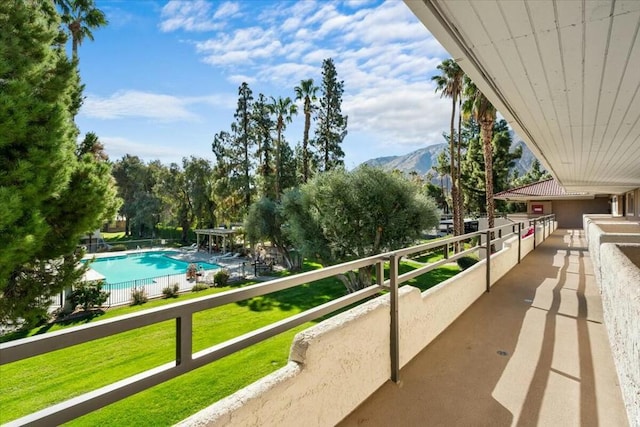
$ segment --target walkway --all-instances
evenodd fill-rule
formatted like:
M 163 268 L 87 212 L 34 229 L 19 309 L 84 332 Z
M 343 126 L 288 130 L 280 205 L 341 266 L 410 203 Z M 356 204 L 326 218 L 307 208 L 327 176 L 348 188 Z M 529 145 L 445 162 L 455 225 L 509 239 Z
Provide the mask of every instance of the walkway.
M 342 426 L 596 426 L 628 426 L 602 315 L 601 302 L 582 230 L 558 230 L 497 283 L 489 294 L 485 294 L 430 345 L 401 370 L 401 387 L 389 381 L 342 422 Z

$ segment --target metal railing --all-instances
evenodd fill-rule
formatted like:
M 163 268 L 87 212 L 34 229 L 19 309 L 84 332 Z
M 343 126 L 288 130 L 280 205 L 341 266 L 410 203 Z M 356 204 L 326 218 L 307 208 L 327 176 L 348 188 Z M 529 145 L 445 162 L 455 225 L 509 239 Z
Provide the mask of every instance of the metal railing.
M 537 226 L 542 222 L 543 232 L 543 237 L 542 235 L 543 240 L 546 239 L 552 230 L 551 224 L 555 219 L 555 214 L 550 214 L 548 215 L 540 216 L 529 220 L 529 225 L 533 227 L 534 245 L 534 249 L 536 248 L 537 234 Z M 546 230 L 549 229 L 549 231 Z
M 259 284 L 194 299 L 98 322 L 0 344 L 0 365 L 6 364 L 169 320 L 175 320 L 175 360 L 122 380 L 15 420 L 6 425 L 57 425 L 71 420 L 203 366 L 302 324 L 316 319 L 387 290 L 390 294 L 390 343 L 391 379 L 396 382 L 400 380 L 398 302 L 399 285 L 478 250 L 490 248 L 494 242 L 518 235 L 518 259 L 519 263 L 523 224 L 515 223 L 406 248 Z M 360 290 L 198 352 L 192 352 L 193 317 L 195 313 L 331 277 L 366 267 L 375 267 L 377 283 Z M 440 248 L 446 254 L 445 258 L 403 274 L 399 274 L 399 261 L 409 255 L 428 252 Z M 476 244 L 451 255 L 451 248 L 461 242 L 467 242 L 475 238 Z M 490 264 L 491 254 L 487 250 L 486 275 L 488 293 L 491 279 Z M 384 280 L 384 264 L 389 262 L 389 279 Z M 491 232 L 496 232 L 500 237 L 491 241 Z M 485 244 L 481 245 L 481 236 L 486 236 Z M 510 228 L 510 232 L 502 234 Z

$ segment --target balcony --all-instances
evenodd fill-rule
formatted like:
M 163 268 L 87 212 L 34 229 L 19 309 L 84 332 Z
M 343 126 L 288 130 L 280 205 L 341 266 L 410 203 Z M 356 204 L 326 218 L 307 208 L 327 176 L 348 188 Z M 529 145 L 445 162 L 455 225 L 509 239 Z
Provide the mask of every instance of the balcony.
M 621 396 L 603 317 L 602 306 L 583 230 L 558 230 L 507 274 L 425 349 L 401 370 L 401 386 L 387 382 L 343 421 L 340 426 L 375 426 L 394 425 L 401 415 L 402 425 L 439 425 L 627 425 L 627 419 Z
M 640 312 L 637 263 L 639 246 L 619 246 L 616 238 L 640 242 L 639 224 L 613 218 L 585 218 L 585 230 L 556 230 L 552 215 L 534 223 L 535 234 L 525 237 L 521 223 L 495 229 L 497 251 L 471 268 L 425 292 L 400 284 L 441 264 L 452 261 L 458 255 L 401 275 L 394 266 L 400 257 L 434 248 L 448 248 L 457 240 L 485 236 L 485 243 L 465 250 L 486 252 L 486 231 L 430 243 L 200 299 L 0 345 L 0 360 L 3 364 L 170 319 L 176 319 L 176 361 L 16 420 L 8 425 L 42 425 L 59 424 L 187 372 L 264 339 L 385 289 L 389 292 L 300 332 L 293 341 L 288 365 L 183 421 L 181 425 L 383 425 L 439 424 L 581 424 L 634 425 L 638 416 L 638 321 Z M 192 315 L 198 311 L 305 283 L 366 265 L 375 265 L 379 273 L 384 262 L 391 264 L 389 280 L 196 354 L 191 349 Z M 586 242 L 603 242 L 593 263 Z M 611 223 L 629 233 L 617 237 L 606 233 Z M 603 281 L 596 281 L 594 264 Z

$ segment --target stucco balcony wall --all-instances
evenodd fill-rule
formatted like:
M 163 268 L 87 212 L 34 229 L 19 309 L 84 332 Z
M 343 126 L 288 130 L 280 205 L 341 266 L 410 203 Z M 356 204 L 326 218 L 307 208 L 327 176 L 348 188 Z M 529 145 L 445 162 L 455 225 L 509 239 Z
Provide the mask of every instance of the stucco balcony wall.
M 603 306 L 604 318 L 623 397 L 631 425 L 640 426 L 640 245 L 625 245 L 606 243 L 600 247 L 601 267 L 601 281 L 600 286 Z
M 593 262 L 597 285 L 602 286 L 601 264 L 602 262 L 600 255 L 601 245 L 608 243 L 640 244 L 640 223 L 633 221 L 629 221 L 623 218 L 606 218 L 598 216 L 584 215 L 585 230 L 588 241 L 588 246 Z
M 389 296 L 385 295 L 338 315 L 296 335 L 293 342 L 288 363 L 285 367 L 190 417 L 178 425 L 184 426 L 263 425 L 294 426 L 324 426 L 338 423 L 386 382 L 390 376 Z M 411 286 L 402 287 L 399 293 L 400 365 L 404 366 L 450 325 L 486 291 L 486 261 L 482 261 L 467 270 L 423 293 Z M 518 263 L 518 239 L 514 237 L 505 242 L 504 248 L 491 257 L 491 284 L 495 282 Z M 533 236 L 522 240 L 521 253 L 522 258 L 533 249 Z

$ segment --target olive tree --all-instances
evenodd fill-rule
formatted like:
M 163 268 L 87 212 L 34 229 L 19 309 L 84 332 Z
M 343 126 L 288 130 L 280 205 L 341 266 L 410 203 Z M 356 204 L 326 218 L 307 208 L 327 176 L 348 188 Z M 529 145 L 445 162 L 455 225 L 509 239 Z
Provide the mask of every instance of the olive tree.
M 299 188 L 286 192 L 281 203 L 285 219 L 284 229 L 291 240 L 303 256 L 317 258 L 325 264 L 332 264 L 369 256 L 407 246 L 415 242 L 424 230 L 434 227 L 438 223 L 439 213 L 434 201 L 423 194 L 418 186 L 399 175 L 391 174 L 378 169 L 364 166 L 353 171 L 335 170 L 317 176 Z M 350 293 L 371 284 L 372 268 L 366 268 L 356 272 L 351 272 L 340 277 Z
M 280 203 L 266 197 L 265 196 L 251 206 L 244 224 L 246 235 L 253 246 L 260 240 L 269 240 L 282 256 L 287 268 L 290 270 L 294 268 L 294 263 L 290 252 L 291 246 L 291 242 L 283 231 L 283 225 L 285 221 Z

